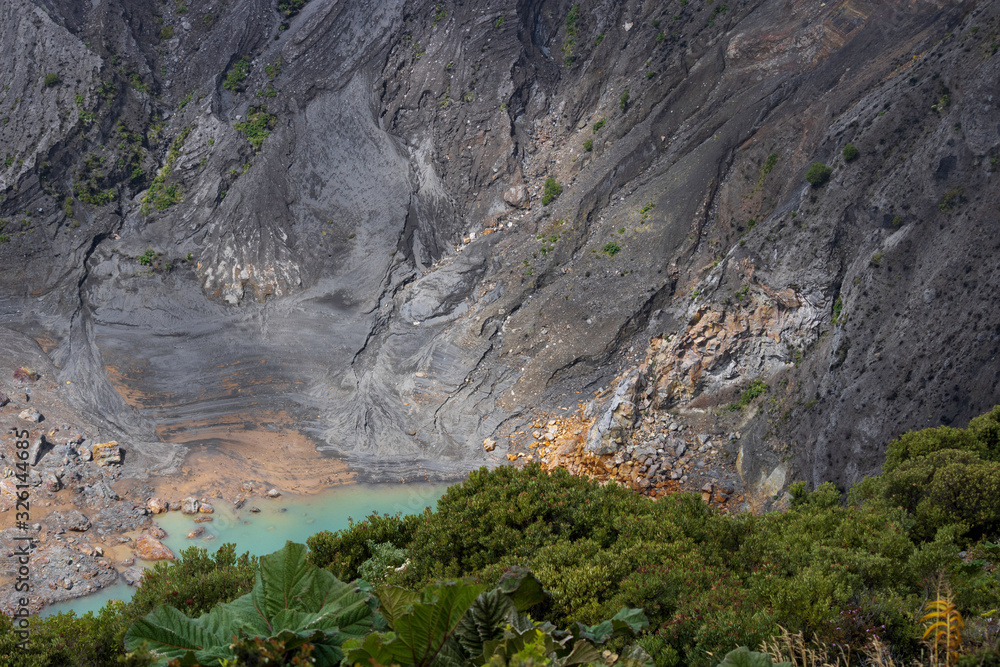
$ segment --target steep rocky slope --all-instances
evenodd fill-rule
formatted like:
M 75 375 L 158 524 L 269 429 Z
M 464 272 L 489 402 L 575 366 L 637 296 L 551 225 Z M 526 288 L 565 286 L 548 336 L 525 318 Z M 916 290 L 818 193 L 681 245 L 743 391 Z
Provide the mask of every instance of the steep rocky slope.
M 642 408 L 693 412 L 727 404 L 754 379 L 769 385 L 768 398 L 722 419 L 745 436 L 732 446 L 751 485 L 772 474 L 848 483 L 877 468 L 886 441 L 903 430 L 941 423 L 961 424 L 999 401 L 995 170 L 1000 144 L 1000 102 L 995 100 L 1000 7 L 991 2 L 864 1 L 514 2 L 467 3 L 222 0 L 203 2 L 12 0 L 0 8 L 0 61 L 8 73 L 0 100 L 0 141 L 3 147 L 0 264 L 2 323 L 42 343 L 72 404 L 142 452 L 136 470 L 173 465 L 161 442 L 197 443 L 220 417 L 244 419 L 247 429 L 294 426 L 375 476 L 421 468 L 445 474 L 495 459 L 482 450 L 483 438 L 516 431 L 534 408 L 574 407 L 636 363 L 655 337 L 632 400 L 640 404 L 619 427 L 626 438 Z M 817 160 L 833 167 L 829 182 L 811 187 L 805 172 Z M 561 182 L 562 195 L 543 207 L 543 181 Z M 850 142 L 860 154 L 849 162 L 840 152 Z

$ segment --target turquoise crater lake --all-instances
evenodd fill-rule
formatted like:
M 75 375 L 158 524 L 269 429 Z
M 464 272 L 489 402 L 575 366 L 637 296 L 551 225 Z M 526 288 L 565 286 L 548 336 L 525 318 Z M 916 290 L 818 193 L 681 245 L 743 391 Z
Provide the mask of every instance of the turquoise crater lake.
M 334 487 L 313 495 L 303 496 L 288 494 L 275 499 L 254 497 L 238 511 L 227 502 L 216 502 L 212 521 L 198 524 L 193 521 L 194 517 L 177 512 L 158 515 L 155 522 L 168 533 L 162 541 L 177 555 L 190 546 L 199 546 L 213 552 L 224 543 L 233 542 L 238 553 L 247 552 L 259 556 L 278 550 L 288 541 L 303 542 L 310 536 L 322 530 L 334 531 L 347 528 L 351 519 L 357 521 L 375 512 L 386 514 L 415 514 L 434 507 L 449 485 L 441 483 L 414 483 L 410 484 L 352 484 Z M 48 606 L 41 611 L 42 616 L 74 610 L 78 615 L 101 609 L 108 600 L 128 600 L 136 590 L 121 582 L 91 595 Z M 205 527 L 205 533 L 200 538 L 190 539 L 186 535 L 197 527 Z M 260 513 L 250 512 L 251 507 L 260 508 Z M 149 567 L 154 563 L 141 563 Z

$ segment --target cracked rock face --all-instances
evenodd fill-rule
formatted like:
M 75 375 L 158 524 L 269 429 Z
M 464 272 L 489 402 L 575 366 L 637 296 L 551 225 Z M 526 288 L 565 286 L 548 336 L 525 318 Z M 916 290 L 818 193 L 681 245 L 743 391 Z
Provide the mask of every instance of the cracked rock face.
M 15 0 L 0 7 L 0 63 L 15 75 L 0 96 L 0 141 L 11 154 L 0 170 L 0 286 L 3 341 L 26 335 L 38 341 L 70 403 L 97 423 L 103 440 L 130 443 L 121 464 L 130 470 L 168 469 L 187 445 L 217 440 L 220 421 L 254 429 L 296 428 L 377 478 L 416 469 L 448 476 L 493 460 L 481 444 L 537 406 L 571 407 L 651 354 L 608 427 L 624 438 L 636 422 L 627 405 L 701 409 L 727 404 L 754 379 L 782 389 L 778 407 L 748 415 L 740 454 L 751 470 L 774 470 L 777 445 L 789 447 L 802 477 L 850 482 L 878 467 L 886 441 L 903 430 L 941 423 L 960 424 L 1000 400 L 997 375 L 996 177 L 1000 116 L 995 98 L 997 7 L 993 2 L 744 2 L 719 11 L 691 2 L 675 14 L 637 3 L 596 2 L 570 27 L 558 3 L 341 2 L 312 0 L 294 17 L 282 17 L 264 0 L 213 0 L 183 16 L 136 0 Z M 814 188 L 803 179 L 813 161 L 832 166 L 830 182 Z M 562 195 L 541 205 L 548 177 L 562 184 Z M 850 162 L 840 152 L 849 142 L 860 150 Z

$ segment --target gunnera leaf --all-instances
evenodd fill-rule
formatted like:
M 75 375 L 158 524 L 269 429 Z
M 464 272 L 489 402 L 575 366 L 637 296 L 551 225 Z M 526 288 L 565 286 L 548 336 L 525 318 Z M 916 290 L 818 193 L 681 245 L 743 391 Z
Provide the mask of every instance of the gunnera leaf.
M 360 591 L 356 585 L 341 582 L 329 572 L 306 563 L 306 545 L 289 542 L 282 550 L 261 558 L 255 585 L 251 592 L 229 603 L 221 604 L 196 619 L 191 619 L 172 607 L 162 606 L 134 623 L 125 634 L 126 649 L 132 651 L 145 644 L 162 665 L 175 658 L 195 659 L 202 664 L 214 664 L 234 657 L 229 644 L 234 636 L 259 637 L 284 637 L 285 645 L 299 646 L 307 642 L 314 646 L 313 656 L 322 664 L 338 664 L 344 655 L 340 647 L 348 638 L 365 636 L 372 628 L 372 611 L 368 604 L 369 594 Z

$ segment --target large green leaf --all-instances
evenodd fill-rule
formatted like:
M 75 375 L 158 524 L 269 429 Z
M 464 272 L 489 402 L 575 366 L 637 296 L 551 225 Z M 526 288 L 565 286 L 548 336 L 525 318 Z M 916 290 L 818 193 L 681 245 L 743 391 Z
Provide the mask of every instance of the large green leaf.
M 190 656 L 205 664 L 215 664 L 234 655 L 229 647 L 233 636 L 278 637 L 290 650 L 309 642 L 314 645 L 317 664 L 337 664 L 343 656 L 340 646 L 347 638 L 364 636 L 372 627 L 372 611 L 368 604 L 369 595 L 358 590 L 356 586 L 340 582 L 333 575 L 306 562 L 306 546 L 289 542 L 282 550 L 261 558 L 255 585 L 251 592 L 229 603 L 219 605 L 197 619 L 190 619 L 172 607 L 162 606 L 131 626 L 125 636 L 126 648 L 131 651 L 144 644 L 164 663 L 170 659 Z
M 386 586 L 378 591 L 378 597 L 381 604 L 380 608 L 381 612 L 391 627 L 394 618 L 406 612 L 419 597 L 418 593 L 396 586 Z
M 518 613 L 513 601 L 499 589 L 483 592 L 478 596 L 456 628 L 455 637 L 468 656 L 477 657 L 483 653 L 483 643 L 502 637 L 506 621 Z
M 792 663 L 788 662 L 777 663 L 773 663 L 769 654 L 750 651 L 747 647 L 741 647 L 728 653 L 717 667 L 792 667 Z
M 435 664 L 448 665 L 461 656 L 452 638 L 459 623 L 477 597 L 483 592 L 484 586 L 450 582 L 429 586 L 419 595 L 394 587 L 386 587 L 379 592 L 382 609 L 394 632 L 369 635 L 363 642 L 351 641 L 345 647 L 348 664 L 370 664 L 370 659 L 386 665 L 393 664 L 403 666 L 428 667 Z
M 641 609 L 623 608 L 610 619 L 589 627 L 577 622 L 577 636 L 587 639 L 597 644 L 602 644 L 615 637 L 628 633 L 635 635 L 649 625 L 647 617 Z
M 509 597 L 519 612 L 523 612 L 544 601 L 547 596 L 539 580 L 528 569 L 517 567 L 512 567 L 504 575 L 499 582 L 497 590 Z

